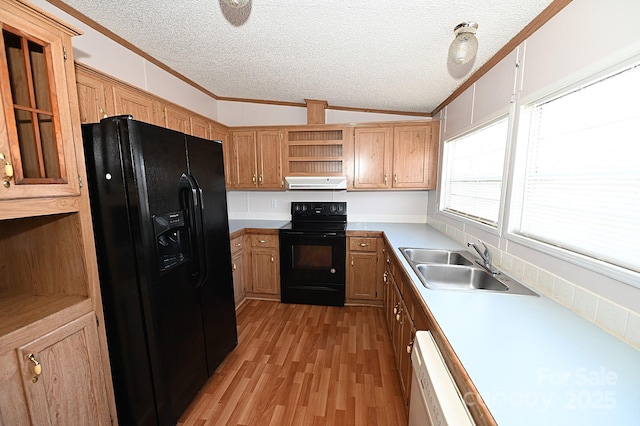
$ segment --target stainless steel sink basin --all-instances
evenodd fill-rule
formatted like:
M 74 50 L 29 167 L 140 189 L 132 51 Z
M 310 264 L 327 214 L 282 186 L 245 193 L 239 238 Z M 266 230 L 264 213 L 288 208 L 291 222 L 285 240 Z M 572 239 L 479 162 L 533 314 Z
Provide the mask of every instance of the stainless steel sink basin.
M 429 288 L 436 289 L 465 290 L 478 290 L 507 291 L 509 288 L 494 277 L 481 269 L 473 267 L 456 267 L 448 265 L 417 264 L 416 268 L 419 275 L 424 278 L 425 285 Z
M 418 263 L 431 263 L 440 264 L 463 265 L 471 266 L 473 264 L 473 260 L 466 257 L 463 251 L 456 251 L 432 249 L 412 248 L 400 248 L 405 257 L 411 262 Z
M 399 248 L 418 277 L 426 288 L 436 290 L 446 290 L 492 292 L 506 294 L 516 294 L 534 296 L 540 296 L 517 281 L 502 273 L 492 274 L 478 264 L 472 254 L 466 251 L 438 250 L 415 248 Z

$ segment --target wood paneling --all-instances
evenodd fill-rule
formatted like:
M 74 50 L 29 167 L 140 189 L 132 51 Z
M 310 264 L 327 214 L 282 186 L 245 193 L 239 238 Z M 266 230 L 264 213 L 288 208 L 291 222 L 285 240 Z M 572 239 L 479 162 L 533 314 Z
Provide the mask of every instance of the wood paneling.
M 186 425 L 221 424 L 279 425 L 407 425 L 407 419 L 403 399 L 394 365 L 390 342 L 381 309 L 370 307 L 334 307 L 288 304 L 252 300 L 247 302 L 238 315 L 238 346 L 213 375 L 180 420 L 179 424 Z

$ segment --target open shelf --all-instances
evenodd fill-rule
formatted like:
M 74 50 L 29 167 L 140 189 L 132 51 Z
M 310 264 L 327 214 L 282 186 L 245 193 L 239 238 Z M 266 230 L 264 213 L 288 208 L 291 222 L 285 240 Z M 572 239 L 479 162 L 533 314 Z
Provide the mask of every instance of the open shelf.
M 319 130 L 295 130 L 287 132 L 286 163 L 288 175 L 296 176 L 315 175 L 328 176 L 343 175 L 345 162 L 345 141 L 346 131 L 342 129 L 321 129 Z
M 89 299 L 89 286 L 86 266 L 84 260 L 81 227 L 78 213 L 65 213 L 0 221 L 0 302 L 0 337 L 13 332 Z

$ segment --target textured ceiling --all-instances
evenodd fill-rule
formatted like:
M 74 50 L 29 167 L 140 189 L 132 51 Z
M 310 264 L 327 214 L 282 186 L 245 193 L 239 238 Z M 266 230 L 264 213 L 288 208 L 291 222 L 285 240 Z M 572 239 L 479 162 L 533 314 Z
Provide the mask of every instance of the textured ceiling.
M 177 72 L 220 97 L 302 103 L 306 99 L 326 100 L 329 105 L 354 108 L 429 113 L 545 8 L 552 0 L 419 0 L 415 1 L 365 0 L 252 0 L 243 10 L 232 9 L 220 0 L 61 0 L 67 4 Z M 475 62 L 456 67 L 446 59 L 455 24 L 469 20 L 478 22 L 479 50 Z

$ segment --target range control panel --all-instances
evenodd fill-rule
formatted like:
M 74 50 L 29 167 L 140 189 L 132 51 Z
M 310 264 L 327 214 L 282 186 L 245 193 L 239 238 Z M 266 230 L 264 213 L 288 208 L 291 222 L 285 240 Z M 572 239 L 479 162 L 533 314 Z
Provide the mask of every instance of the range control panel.
M 291 211 L 292 217 L 333 216 L 346 216 L 347 210 L 346 202 L 291 202 Z

